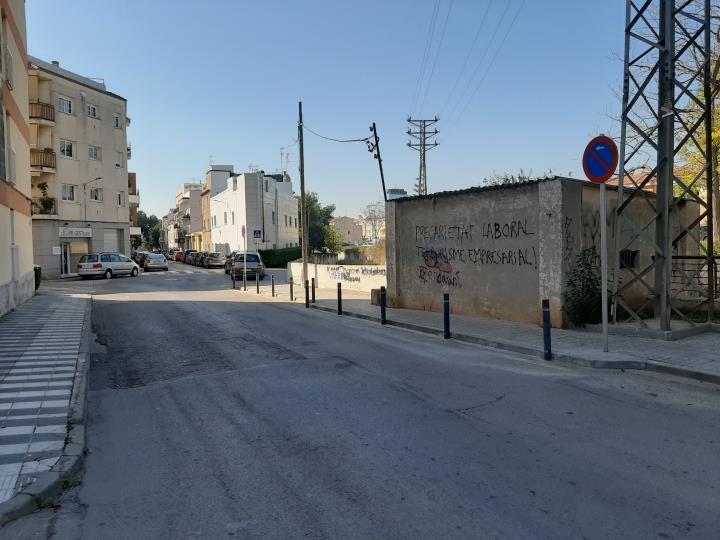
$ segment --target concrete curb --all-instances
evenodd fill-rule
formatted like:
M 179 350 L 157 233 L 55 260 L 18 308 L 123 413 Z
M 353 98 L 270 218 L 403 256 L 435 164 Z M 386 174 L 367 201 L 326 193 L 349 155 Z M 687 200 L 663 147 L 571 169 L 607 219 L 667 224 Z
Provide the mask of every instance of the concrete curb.
M 644 370 L 664 373 L 718 385 L 720 385 L 720 375 L 690 368 L 668 364 L 651 360 L 624 359 L 620 360 L 599 360 L 561 352 L 554 352 L 552 361 L 558 364 L 570 366 L 578 366 L 599 369 L 611 369 Z M 460 333 L 452 333 L 452 338 L 461 341 L 542 359 L 544 352 L 540 347 L 532 347 Z M 394 326 L 438 336 L 443 336 L 443 330 L 410 323 L 390 320 L 386 320 L 386 326 Z M 350 312 L 343 310 L 343 316 L 351 317 L 380 323 L 380 317 Z M 331 313 L 337 313 L 337 309 L 310 303 L 311 308 Z
M 10 499 L 0 504 L 0 527 L 9 522 L 46 506 L 63 490 L 64 482 L 78 473 L 82 467 L 85 453 L 85 428 L 84 424 L 87 389 L 88 354 L 91 331 L 91 298 L 87 304 L 73 386 L 68 413 L 68 428 L 65 447 L 61 456 L 51 470 L 38 474 L 36 480 Z

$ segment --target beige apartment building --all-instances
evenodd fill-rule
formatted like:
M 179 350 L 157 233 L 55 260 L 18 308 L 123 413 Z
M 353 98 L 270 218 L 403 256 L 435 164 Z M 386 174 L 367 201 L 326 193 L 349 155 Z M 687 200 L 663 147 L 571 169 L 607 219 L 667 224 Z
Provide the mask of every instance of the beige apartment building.
M 31 185 L 29 155 L 30 136 L 28 122 L 28 102 L 27 49 L 25 13 L 25 4 L 23 0 L 5 0 L 0 3 L 0 42 L 2 61 L 0 104 L 3 108 L 0 120 L 0 142 L 2 146 L 0 153 L 0 316 L 33 296 L 34 288 L 31 207 Z
M 127 127 L 130 122 L 125 98 L 108 91 L 104 82 L 82 76 L 62 68 L 56 60 L 50 63 L 29 56 L 29 66 L 30 166 L 32 178 L 33 237 L 34 259 L 48 277 L 75 276 L 78 259 L 85 253 L 103 251 L 130 252 L 128 158 Z

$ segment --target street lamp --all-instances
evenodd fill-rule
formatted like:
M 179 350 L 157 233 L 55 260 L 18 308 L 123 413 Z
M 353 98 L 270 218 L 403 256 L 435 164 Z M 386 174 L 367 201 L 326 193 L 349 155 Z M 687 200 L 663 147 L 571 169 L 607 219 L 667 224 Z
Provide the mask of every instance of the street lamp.
M 102 179 L 102 177 L 101 176 L 93 179 L 82 184 L 83 190 L 83 221 L 87 220 L 87 199 L 86 186 L 91 183 L 95 182 Z

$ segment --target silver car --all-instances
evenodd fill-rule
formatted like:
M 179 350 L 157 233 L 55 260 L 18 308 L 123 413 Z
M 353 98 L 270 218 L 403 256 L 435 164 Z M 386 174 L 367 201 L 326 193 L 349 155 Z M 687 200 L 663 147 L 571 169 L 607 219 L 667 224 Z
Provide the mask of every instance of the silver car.
M 161 270 L 168 271 L 168 266 L 166 257 L 162 254 L 149 253 L 144 261 L 143 270 L 146 272 L 153 270 Z
M 245 254 L 242 252 L 236 254 L 233 260 L 231 268 L 231 278 L 238 280 L 243 280 L 243 273 L 246 272 L 247 278 L 251 278 L 263 280 L 265 277 L 265 268 L 259 253 L 255 252 L 247 252 L 247 263 L 245 263 Z
M 90 253 L 82 256 L 79 260 L 77 268 L 77 273 L 82 279 L 86 279 L 90 277 L 104 277 L 108 279 L 118 275 L 130 275 L 133 277 L 137 276 L 139 271 L 139 266 L 127 256 L 117 253 Z

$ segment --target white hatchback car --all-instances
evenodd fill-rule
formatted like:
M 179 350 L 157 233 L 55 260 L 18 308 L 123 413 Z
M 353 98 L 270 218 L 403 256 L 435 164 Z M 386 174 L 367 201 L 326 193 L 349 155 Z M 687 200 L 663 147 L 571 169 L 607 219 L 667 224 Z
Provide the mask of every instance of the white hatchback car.
M 127 256 L 117 253 L 89 253 L 81 257 L 78 263 L 77 270 L 79 276 L 83 279 L 95 276 L 102 276 L 108 279 L 118 275 L 130 275 L 133 277 L 137 276 L 139 271 L 139 266 Z

